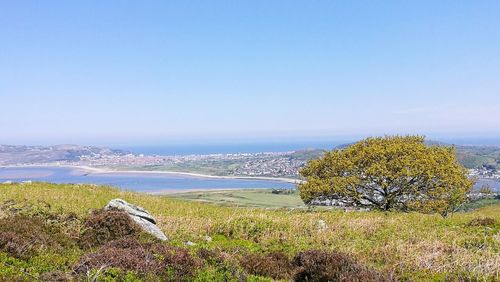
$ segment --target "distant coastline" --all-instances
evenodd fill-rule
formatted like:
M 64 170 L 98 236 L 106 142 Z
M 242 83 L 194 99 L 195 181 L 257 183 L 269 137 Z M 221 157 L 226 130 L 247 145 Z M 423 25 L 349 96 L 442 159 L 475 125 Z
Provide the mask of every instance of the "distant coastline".
M 8 165 L 0 166 L 0 168 L 4 168 L 41 167 L 51 167 L 70 168 L 77 169 L 89 172 L 93 174 L 160 174 L 181 175 L 204 178 L 221 179 L 238 179 L 261 180 L 269 180 L 278 181 L 296 184 L 303 183 L 304 181 L 299 179 L 276 177 L 248 176 L 220 176 L 188 172 L 168 171 L 135 170 L 116 170 L 109 168 L 99 168 L 87 166 L 66 165 L 46 164 L 34 164 L 32 165 Z
M 103 167 L 95 167 L 78 165 L 60 164 L 23 164 L 19 165 L 0 165 L 0 168 L 28 168 L 32 167 L 47 168 L 68 168 L 77 171 L 82 171 L 94 175 L 120 175 L 118 174 L 127 175 L 176 175 L 210 179 L 247 180 L 257 180 L 276 181 L 286 183 L 297 184 L 304 183 L 304 180 L 282 177 L 247 176 L 221 176 L 198 173 L 191 172 L 171 171 L 141 170 L 119 170 Z M 478 186 L 486 184 L 491 186 L 494 191 L 500 191 L 500 181 L 495 179 L 483 178 L 479 178 Z M 202 188 L 200 189 L 196 188 L 190 192 L 196 191 L 215 190 L 211 188 Z M 220 188 L 224 190 L 233 190 L 233 188 Z M 155 194 L 166 194 L 165 190 Z M 185 191 L 185 189 L 179 189 L 179 191 Z

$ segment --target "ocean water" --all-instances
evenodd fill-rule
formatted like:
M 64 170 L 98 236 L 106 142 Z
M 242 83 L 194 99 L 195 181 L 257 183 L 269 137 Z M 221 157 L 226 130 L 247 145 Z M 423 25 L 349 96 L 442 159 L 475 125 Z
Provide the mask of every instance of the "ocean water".
M 61 167 L 17 167 L 13 168 L 0 168 L 0 183 L 7 181 L 19 182 L 24 181 L 39 181 L 55 183 L 79 183 L 109 185 L 125 190 L 145 192 L 175 191 L 188 190 L 227 189 L 243 188 L 247 189 L 258 188 L 294 188 L 295 184 L 287 182 L 270 180 L 248 179 L 206 178 L 180 174 L 148 173 L 126 173 L 122 172 L 104 173 L 93 173 L 80 169 Z

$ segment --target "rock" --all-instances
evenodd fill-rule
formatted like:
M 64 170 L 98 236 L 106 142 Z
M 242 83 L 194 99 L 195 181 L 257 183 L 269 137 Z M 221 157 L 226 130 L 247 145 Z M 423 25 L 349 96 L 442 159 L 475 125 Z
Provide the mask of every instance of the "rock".
M 328 227 L 325 221 L 321 219 L 317 222 L 318 231 L 325 231 Z
M 196 244 L 196 243 L 189 241 L 185 243 L 187 246 L 195 246 Z
M 204 236 L 204 238 L 207 242 L 211 243 L 209 242 L 212 242 L 212 238 L 209 236 Z
M 143 208 L 129 203 L 121 199 L 113 199 L 105 206 L 104 210 L 118 210 L 126 212 L 130 216 L 132 220 L 136 223 L 146 232 L 161 240 L 168 240 L 167 236 L 159 229 L 153 216 L 147 211 Z

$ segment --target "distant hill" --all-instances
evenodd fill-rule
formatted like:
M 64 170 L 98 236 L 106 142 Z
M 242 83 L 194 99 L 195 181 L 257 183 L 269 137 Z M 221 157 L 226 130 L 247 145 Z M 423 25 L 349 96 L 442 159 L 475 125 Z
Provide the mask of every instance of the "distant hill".
M 500 146 L 458 146 L 457 149 L 457 158 L 465 167 L 470 168 L 475 168 L 486 167 L 492 169 L 500 170 Z
M 77 161 L 83 156 L 89 156 L 124 155 L 129 153 L 125 151 L 93 146 L 86 146 L 72 145 L 64 144 L 66 145 L 42 146 L 7 145 L 0 145 L 0 165 L 21 164 L 44 163 L 62 161 Z
M 495 169 L 500 171 L 500 146 L 469 146 L 455 145 L 457 153 L 457 158 L 459 162 L 467 168 L 477 168 L 486 167 Z M 428 145 L 451 146 L 454 144 L 451 144 L 433 140 L 429 140 L 424 142 Z M 343 149 L 355 143 L 347 143 L 336 146 L 334 149 Z
M 299 160 L 306 161 L 317 158 L 323 155 L 326 151 L 327 150 L 319 149 L 305 149 L 303 150 L 295 151 L 289 155 L 290 159 L 295 159 Z

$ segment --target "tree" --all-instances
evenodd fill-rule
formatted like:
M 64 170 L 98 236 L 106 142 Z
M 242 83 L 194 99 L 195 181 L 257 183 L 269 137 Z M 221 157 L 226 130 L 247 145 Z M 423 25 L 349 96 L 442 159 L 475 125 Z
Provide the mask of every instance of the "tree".
M 467 195 L 474 183 L 468 179 L 466 170 L 456 159 L 454 147 L 442 146 L 437 145 L 429 146 L 424 143 L 424 137 L 418 136 L 386 136 L 365 139 L 345 148 L 327 152 L 323 157 L 310 161 L 299 173 L 307 180 L 299 185 L 300 195 L 304 202 L 309 204 L 316 199 L 327 199 L 343 206 L 359 207 L 382 210 L 417 211 L 427 213 L 438 212 L 444 216 L 453 211 L 467 199 Z

